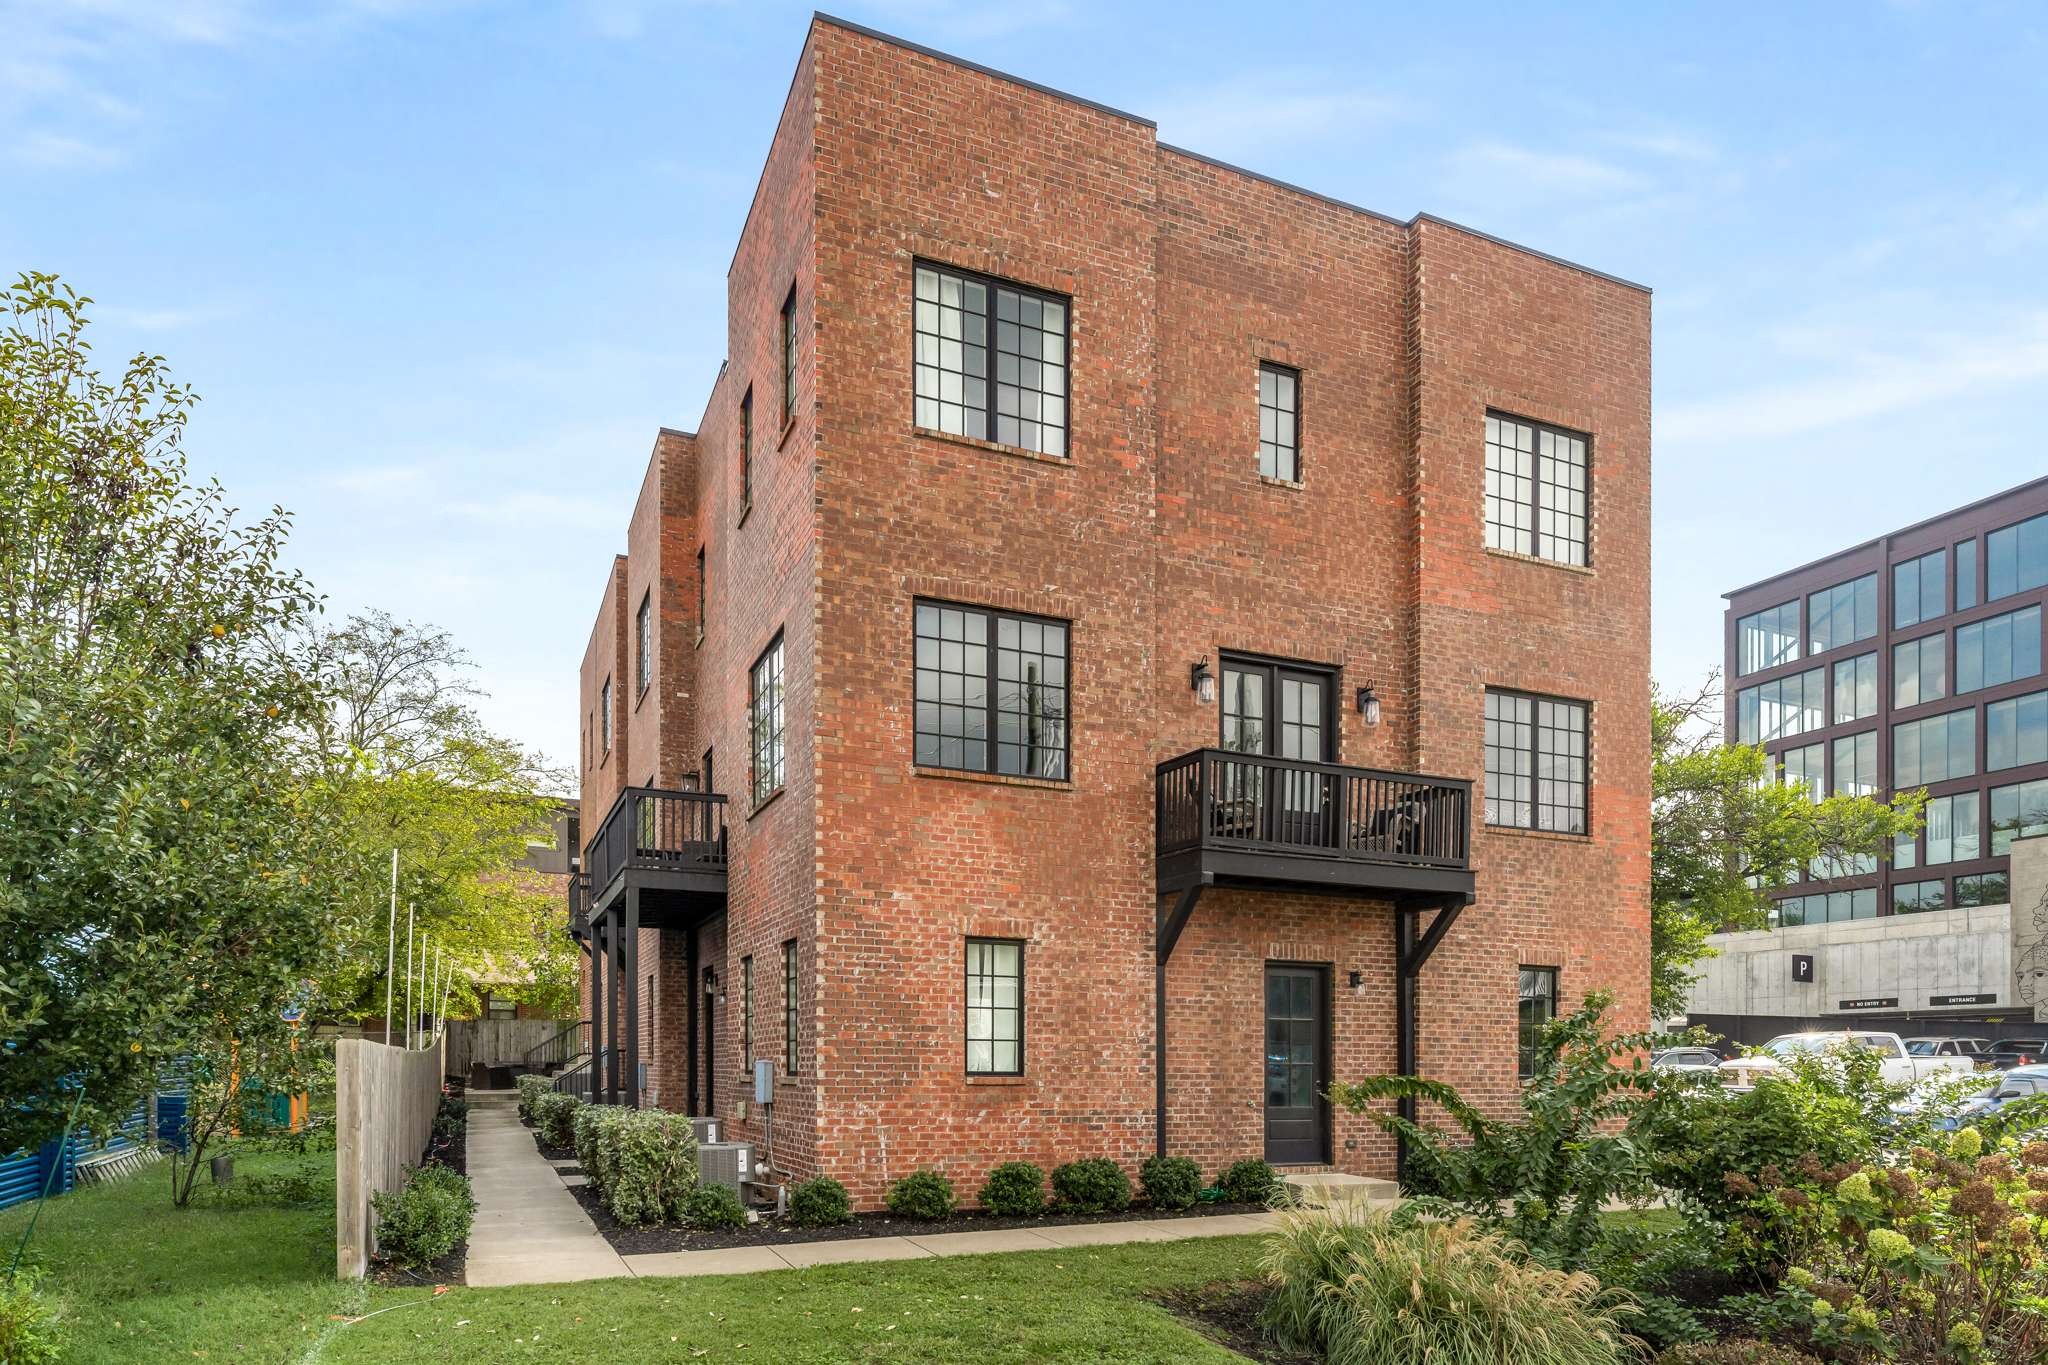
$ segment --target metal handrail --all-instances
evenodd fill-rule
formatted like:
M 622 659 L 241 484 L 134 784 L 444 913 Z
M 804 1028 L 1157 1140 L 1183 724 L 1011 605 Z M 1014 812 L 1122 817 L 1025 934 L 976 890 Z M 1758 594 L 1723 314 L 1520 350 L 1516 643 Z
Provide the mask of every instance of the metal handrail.
M 544 1071 L 548 1066 L 561 1064 L 582 1053 L 588 1046 L 591 1021 L 584 1019 L 568 1026 L 529 1050 L 523 1055 L 523 1065 L 527 1071 Z
M 592 1069 L 611 1057 L 616 1049 L 607 1047 L 562 1072 L 555 1077 L 551 1087 L 554 1091 L 573 1094 L 588 1101 L 593 1089 L 592 1081 L 597 1073 Z
M 1362 768 L 1205 748 L 1157 764 L 1156 846 L 1161 855 L 1199 849 L 1269 852 L 1463 870 L 1469 869 L 1470 780 Z
M 588 878 L 587 894 L 600 895 L 616 876 L 629 868 L 664 869 L 695 866 L 723 870 L 727 863 L 726 796 L 715 793 L 632 787 L 623 789 L 586 847 L 582 864 Z

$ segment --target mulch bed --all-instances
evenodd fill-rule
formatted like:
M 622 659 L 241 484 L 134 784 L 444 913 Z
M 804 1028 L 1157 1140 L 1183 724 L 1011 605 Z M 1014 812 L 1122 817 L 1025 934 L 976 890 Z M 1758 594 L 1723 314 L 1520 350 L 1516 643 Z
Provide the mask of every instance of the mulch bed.
M 467 1244 L 467 1238 L 443 1257 L 424 1267 L 406 1267 L 372 1262 L 366 1276 L 371 1283 L 389 1287 L 416 1287 L 424 1285 L 464 1284 L 465 1280 Z M 466 1176 L 467 1126 L 462 1136 L 456 1140 L 443 1142 L 431 1137 L 422 1165 L 445 1165 Z M 453 1085 L 450 1092 L 457 1098 L 462 1098 L 462 1087 Z
M 1272 1290 L 1263 1283 L 1218 1281 L 1197 1287 L 1171 1289 L 1153 1296 L 1153 1300 L 1220 1345 L 1250 1359 L 1268 1365 L 1321 1365 L 1317 1356 L 1283 1351 L 1266 1338 L 1257 1320 Z

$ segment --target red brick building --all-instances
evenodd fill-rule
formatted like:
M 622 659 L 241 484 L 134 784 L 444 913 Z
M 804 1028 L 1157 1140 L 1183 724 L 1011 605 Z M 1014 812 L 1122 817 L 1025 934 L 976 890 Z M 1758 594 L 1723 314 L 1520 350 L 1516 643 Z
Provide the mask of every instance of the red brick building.
M 661 431 L 581 667 L 586 937 L 602 951 L 600 1031 L 623 1060 L 603 1081 L 625 1100 L 716 1114 L 758 1138 L 747 1059 L 775 1062 L 774 1164 L 836 1176 L 870 1207 L 891 1179 L 933 1165 L 970 1193 L 995 1161 L 1108 1155 L 1132 1165 L 1162 1146 L 1215 1168 L 1243 1155 L 1385 1175 L 1392 1143 L 1316 1098 L 1329 1079 L 1412 1069 L 1500 1107 L 1517 1092 L 1518 1028 L 1597 987 L 1615 992 L 1620 1026 L 1647 1017 L 1650 296 L 1640 287 L 1426 216 L 1402 222 L 1159 143 L 1151 122 L 824 17 L 815 18 L 729 274 L 728 357 L 696 433 Z

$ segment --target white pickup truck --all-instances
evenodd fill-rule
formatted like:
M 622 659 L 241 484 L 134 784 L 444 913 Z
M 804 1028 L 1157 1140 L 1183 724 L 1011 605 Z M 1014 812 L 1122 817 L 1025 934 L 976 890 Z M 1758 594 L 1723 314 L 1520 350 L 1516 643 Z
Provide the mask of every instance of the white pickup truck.
M 1783 1069 L 1783 1060 L 1800 1055 L 1822 1057 L 1839 1049 L 1854 1048 L 1878 1054 L 1883 1079 L 1896 1083 L 1914 1084 L 1942 1073 L 1972 1073 L 1975 1061 L 1963 1056 L 1923 1056 L 1911 1054 L 1898 1034 L 1856 1031 L 1831 1031 L 1784 1034 L 1767 1041 L 1757 1053 L 1723 1062 L 1718 1069 L 1723 1084 L 1732 1088 L 1750 1088 L 1760 1079 Z

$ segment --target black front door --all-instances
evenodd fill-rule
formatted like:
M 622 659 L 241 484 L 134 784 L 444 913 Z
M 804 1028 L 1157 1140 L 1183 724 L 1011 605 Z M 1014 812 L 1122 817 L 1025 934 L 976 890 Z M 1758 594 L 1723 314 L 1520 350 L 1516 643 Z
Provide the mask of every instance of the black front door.
M 1324 967 L 1268 964 L 1265 974 L 1264 1085 L 1265 1158 L 1275 1164 L 1313 1164 L 1329 1160 L 1327 1092 L 1328 1084 L 1328 972 Z

